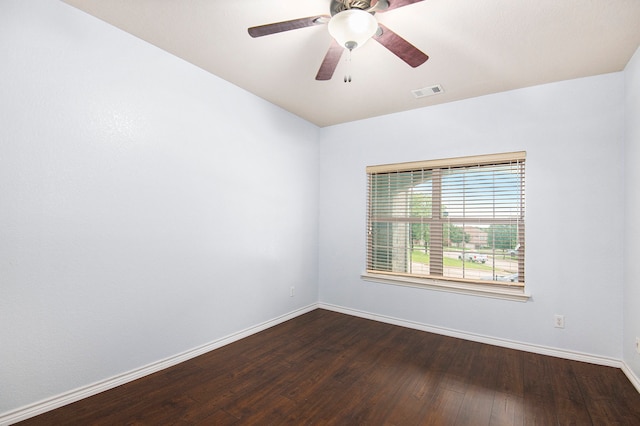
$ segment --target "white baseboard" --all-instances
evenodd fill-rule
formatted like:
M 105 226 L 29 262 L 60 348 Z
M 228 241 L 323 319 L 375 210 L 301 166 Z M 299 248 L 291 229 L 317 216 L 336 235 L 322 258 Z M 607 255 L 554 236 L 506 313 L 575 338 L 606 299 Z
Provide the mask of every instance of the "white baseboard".
M 639 393 L 640 393 L 640 378 L 638 378 L 631 369 L 625 362 L 623 362 L 622 369 L 622 370 L 630 381 L 634 386 Z
M 272 327 L 318 308 L 319 304 L 315 303 L 248 328 L 209 343 L 131 371 L 68 392 L 4 413 L 0 414 L 0 426 L 10 425 L 97 394 L 162 370 L 234 342 Z
M 578 352 L 525 343 L 481 335 L 440 327 L 432 326 L 421 323 L 406 320 L 362 311 L 335 305 L 323 303 L 319 303 L 319 308 L 333 311 L 367 319 L 433 333 L 482 343 L 534 353 L 567 359 L 586 362 L 594 364 L 619 368 L 623 368 L 623 362 L 619 360 Z

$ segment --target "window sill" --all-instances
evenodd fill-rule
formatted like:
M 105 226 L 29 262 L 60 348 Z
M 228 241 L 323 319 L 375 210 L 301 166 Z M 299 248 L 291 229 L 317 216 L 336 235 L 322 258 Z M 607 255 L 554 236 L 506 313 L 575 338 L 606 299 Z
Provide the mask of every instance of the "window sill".
M 361 275 L 362 280 L 395 285 L 449 292 L 477 296 L 524 302 L 528 301 L 532 295 L 526 294 L 523 287 L 511 287 L 499 285 L 481 284 L 440 280 L 425 278 L 425 279 L 403 276 L 380 274 L 366 272 Z

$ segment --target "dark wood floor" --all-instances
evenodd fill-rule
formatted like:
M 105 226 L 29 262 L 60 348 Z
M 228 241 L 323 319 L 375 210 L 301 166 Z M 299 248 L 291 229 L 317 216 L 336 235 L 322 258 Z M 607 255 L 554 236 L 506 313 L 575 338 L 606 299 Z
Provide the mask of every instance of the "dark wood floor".
M 126 424 L 171 425 L 277 425 L 281 424 L 402 425 L 640 425 L 640 395 L 619 369 L 560 359 L 446 337 L 362 319 L 324 310 L 316 310 L 292 320 L 169 369 L 23 422 L 27 425 L 122 425 Z

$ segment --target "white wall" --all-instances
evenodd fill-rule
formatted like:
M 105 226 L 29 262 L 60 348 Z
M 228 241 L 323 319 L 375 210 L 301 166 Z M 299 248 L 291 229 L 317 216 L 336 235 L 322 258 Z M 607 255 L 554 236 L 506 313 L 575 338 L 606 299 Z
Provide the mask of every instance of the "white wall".
M 0 3 L 0 305 L 0 413 L 155 362 L 317 302 L 318 128 L 209 74 L 65 4 L 48 0 L 5 0 Z M 296 297 L 289 297 L 289 286 L 296 286 Z
M 635 352 L 635 339 L 640 336 L 640 261 L 640 224 L 638 220 L 640 216 L 640 194 L 638 190 L 640 182 L 640 47 L 625 68 L 625 88 L 626 92 L 625 107 L 625 180 L 626 187 L 625 194 L 625 239 L 624 316 L 623 355 L 625 363 L 631 368 L 636 377 L 640 377 L 640 355 Z
M 623 256 L 623 133 L 624 77 L 623 72 L 523 89 L 321 129 L 320 162 L 320 301 L 365 312 L 473 334 L 578 352 L 621 360 Z M 533 298 L 527 303 L 500 300 L 361 281 L 359 276 L 365 267 L 365 166 L 379 164 L 515 151 L 527 150 L 526 189 L 527 216 L 526 239 L 526 285 Z M 553 328 L 553 314 L 566 315 L 566 329 Z

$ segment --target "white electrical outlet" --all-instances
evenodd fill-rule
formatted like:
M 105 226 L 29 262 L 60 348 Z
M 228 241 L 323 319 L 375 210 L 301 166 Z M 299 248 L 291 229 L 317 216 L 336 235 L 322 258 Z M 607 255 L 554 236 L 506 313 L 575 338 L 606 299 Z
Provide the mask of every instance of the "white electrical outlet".
M 565 320 L 564 315 L 560 315 L 556 314 L 554 317 L 554 327 L 559 328 L 564 328 L 565 326 Z
M 294 295 L 294 293 L 295 287 L 291 286 L 293 287 L 290 287 L 290 297 L 293 297 Z
M 639 355 L 640 353 L 640 337 L 636 337 L 636 341 L 635 345 L 636 351 Z

